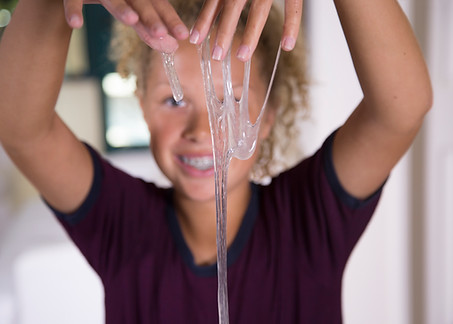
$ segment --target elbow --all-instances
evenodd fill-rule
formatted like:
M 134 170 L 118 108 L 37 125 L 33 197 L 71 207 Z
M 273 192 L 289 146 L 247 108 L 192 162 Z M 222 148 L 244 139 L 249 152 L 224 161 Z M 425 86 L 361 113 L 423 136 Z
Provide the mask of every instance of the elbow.
M 430 111 L 432 107 L 434 102 L 434 98 L 432 85 L 429 73 L 427 68 L 425 64 L 424 70 L 424 74 L 423 72 L 419 73 L 421 74 L 418 85 L 414 90 L 417 98 L 418 98 L 418 103 L 420 111 L 423 117 Z
M 415 110 L 417 111 L 419 120 L 417 124 L 416 122 L 416 127 L 421 127 L 427 115 L 432 108 L 434 103 L 434 97 L 432 87 L 430 82 L 426 82 L 428 83 L 420 90 L 420 92 L 416 95 L 417 101 L 415 104 Z
M 427 115 L 430 111 L 432 109 L 434 100 L 433 97 L 433 92 L 430 83 L 421 89 L 415 90 L 418 92 L 415 92 L 412 100 L 410 100 L 410 107 L 407 109 L 411 112 L 408 114 L 411 118 L 407 118 L 406 130 L 412 131 L 421 127 Z
M 395 88 L 398 99 L 394 103 L 396 109 L 403 113 L 400 117 L 407 122 L 403 122 L 407 128 L 420 127 L 427 115 L 433 106 L 434 99 L 433 90 L 428 70 L 425 64 L 418 67 L 420 68 L 413 68 L 410 73 L 404 74 L 403 80 L 400 79 L 401 85 Z
M 424 82 L 420 82 L 415 86 L 410 89 L 410 93 L 406 96 L 407 100 L 403 104 L 406 117 L 410 117 L 406 119 L 408 128 L 420 127 L 424 120 L 426 116 L 433 107 L 434 98 L 432 86 L 428 75 L 424 80 Z
M 394 92 L 392 96 L 387 96 L 388 100 L 382 103 L 376 111 L 379 112 L 376 116 L 387 128 L 399 133 L 412 133 L 421 127 L 425 118 L 433 106 L 433 93 L 431 83 L 427 81 L 404 89 L 404 92 L 400 89 Z
M 423 118 L 429 111 L 430 111 L 433 106 L 434 102 L 434 96 L 433 92 L 432 85 L 429 79 L 428 79 L 426 83 L 423 85 L 418 93 L 417 98 L 418 98 L 418 102 L 417 106 L 419 107 L 420 112 Z

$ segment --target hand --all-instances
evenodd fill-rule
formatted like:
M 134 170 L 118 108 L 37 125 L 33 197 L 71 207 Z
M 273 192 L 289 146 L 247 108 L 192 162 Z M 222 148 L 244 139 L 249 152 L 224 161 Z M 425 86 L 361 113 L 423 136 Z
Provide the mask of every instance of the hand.
M 185 39 L 189 36 L 189 32 L 187 28 L 181 20 L 171 4 L 166 1 L 144 0 L 64 0 L 66 20 L 71 28 L 80 28 L 83 24 L 82 8 L 83 4 L 101 4 L 118 20 L 127 25 L 132 26 L 142 40 L 152 48 L 162 52 L 168 53 L 173 52 L 178 48 L 178 44 L 177 40 L 181 40 Z
M 190 39 L 191 43 L 196 44 L 200 44 L 206 37 L 217 16 L 220 14 L 219 23 L 212 54 L 212 58 L 216 60 L 223 60 L 232 41 L 239 18 L 247 0 L 206 0 L 191 32 Z M 251 4 L 246 26 L 241 42 L 241 44 L 236 55 L 241 61 L 245 61 L 249 60 L 255 50 L 269 13 L 272 4 L 272 0 L 251 0 Z M 285 17 L 281 44 L 283 50 L 289 51 L 294 48 L 298 33 L 302 15 L 302 8 L 303 0 L 285 0 Z

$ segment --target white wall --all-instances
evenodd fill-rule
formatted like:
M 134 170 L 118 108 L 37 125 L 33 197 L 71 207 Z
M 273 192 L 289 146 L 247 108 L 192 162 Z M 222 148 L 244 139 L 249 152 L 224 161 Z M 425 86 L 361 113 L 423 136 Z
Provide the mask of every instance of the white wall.
M 425 37 L 427 55 L 434 91 L 434 105 L 425 124 L 424 130 L 419 142 L 419 148 L 423 163 L 420 167 L 419 177 L 425 189 L 418 194 L 424 197 L 421 207 L 421 224 L 419 234 L 424 238 L 423 243 L 420 247 L 421 253 L 418 260 L 418 264 L 421 269 L 419 276 L 420 302 L 423 306 L 418 314 L 421 319 L 418 323 L 437 324 L 453 324 L 453 133 L 452 129 L 453 113 L 453 0 L 430 0 L 427 13 L 427 22 L 428 26 Z

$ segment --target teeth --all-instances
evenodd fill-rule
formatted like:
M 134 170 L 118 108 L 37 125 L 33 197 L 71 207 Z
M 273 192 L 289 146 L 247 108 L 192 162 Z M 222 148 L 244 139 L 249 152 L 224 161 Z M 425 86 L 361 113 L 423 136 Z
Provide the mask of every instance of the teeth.
M 181 157 L 181 161 L 186 164 L 190 165 L 190 166 L 203 171 L 212 168 L 214 164 L 213 161 L 212 157 L 196 157 L 192 158 L 184 157 L 185 156 Z

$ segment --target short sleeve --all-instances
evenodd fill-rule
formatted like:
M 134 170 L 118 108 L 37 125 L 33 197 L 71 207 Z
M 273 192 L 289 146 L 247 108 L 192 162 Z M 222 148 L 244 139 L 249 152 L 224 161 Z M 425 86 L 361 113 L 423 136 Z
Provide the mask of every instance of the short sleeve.
M 268 190 L 273 197 L 264 199 L 269 200 L 274 199 L 281 227 L 281 233 L 289 243 L 287 249 L 295 250 L 291 253 L 301 256 L 301 263 L 304 267 L 308 267 L 314 272 L 324 272 L 326 277 L 334 273 L 341 274 L 352 250 L 363 233 L 373 214 L 379 200 L 382 188 L 365 200 L 359 200 L 347 193 L 339 182 L 334 169 L 331 155 L 333 139 L 336 133 L 332 133 L 323 144 L 321 148 L 312 156 L 306 159 L 292 169 L 282 174 L 275 179 Z M 271 209 L 271 204 L 264 208 Z
M 114 273 L 122 264 L 126 264 L 131 257 L 143 246 L 152 246 L 154 241 L 158 240 L 165 217 L 165 190 L 158 188 L 152 184 L 131 176 L 113 166 L 88 145 L 94 166 L 94 174 L 91 188 L 87 197 L 80 207 L 74 212 L 70 214 L 65 214 L 51 208 L 70 237 L 86 258 L 90 264 L 103 280 L 114 275 Z
M 348 206 L 352 209 L 360 209 L 360 207 L 365 206 L 379 196 L 385 183 L 385 181 L 380 188 L 378 188 L 375 192 L 365 199 L 359 199 L 353 196 L 346 191 L 341 184 L 338 178 L 334 168 L 333 162 L 332 151 L 333 141 L 336 134 L 336 130 L 327 138 L 323 146 L 323 157 L 324 171 L 331 188 L 335 194 L 344 204 Z

